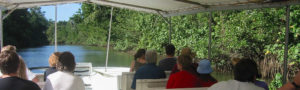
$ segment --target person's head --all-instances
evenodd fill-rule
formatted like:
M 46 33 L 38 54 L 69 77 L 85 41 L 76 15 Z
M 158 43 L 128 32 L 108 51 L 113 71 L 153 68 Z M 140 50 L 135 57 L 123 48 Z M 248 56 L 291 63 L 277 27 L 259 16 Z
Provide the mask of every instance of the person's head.
M 20 61 L 19 57 L 17 53 L 12 51 L 4 51 L 0 53 L 0 69 L 3 75 L 4 74 L 17 74 L 17 71 L 19 67 Z
M 256 78 L 256 76 L 258 73 L 257 65 L 255 61 L 248 58 L 243 58 L 235 65 L 234 70 L 234 79 L 242 82 L 253 82 Z
M 147 63 L 156 63 L 157 61 L 157 55 L 156 51 L 152 50 L 148 50 L 147 52 L 146 50 L 145 59 Z
M 181 50 L 181 54 L 179 55 L 187 55 L 192 57 L 190 58 L 193 58 L 197 55 L 193 52 L 192 51 L 189 47 L 186 47 Z
M 206 59 L 202 60 L 198 63 L 197 72 L 200 74 L 209 74 L 214 70 L 212 70 L 210 61 Z
M 56 69 L 60 71 L 62 71 L 73 72 L 75 68 L 76 65 L 74 56 L 73 55 L 71 52 L 62 52 L 61 55 L 59 55 L 58 61 L 56 65 Z
M 1 50 L 1 52 L 6 51 L 12 51 L 16 52 L 16 47 L 12 45 L 8 45 L 4 46 Z
M 53 52 L 49 58 L 49 63 L 50 67 L 56 67 L 56 65 L 58 61 L 59 55 L 62 53 L 60 52 L 54 52 L 54 54 Z
M 138 59 L 140 58 L 145 59 L 145 55 L 146 51 L 145 49 L 137 49 L 139 50 L 135 53 L 134 58 L 137 62 L 137 58 Z
M 178 71 L 179 69 L 180 71 L 183 70 L 188 70 L 192 64 L 192 60 L 191 56 L 187 55 L 180 55 L 179 57 L 178 55 L 177 64 Z
M 240 60 L 240 58 L 234 57 L 232 58 L 231 59 L 232 65 L 235 66 Z
M 175 52 L 175 46 L 172 44 L 167 44 L 165 47 L 166 54 L 169 56 L 174 56 Z

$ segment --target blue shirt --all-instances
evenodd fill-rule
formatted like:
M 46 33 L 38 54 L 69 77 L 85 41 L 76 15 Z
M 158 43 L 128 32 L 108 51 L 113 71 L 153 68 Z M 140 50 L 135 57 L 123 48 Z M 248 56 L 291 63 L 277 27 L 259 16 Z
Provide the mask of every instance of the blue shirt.
M 155 63 L 148 63 L 150 64 L 146 64 L 139 68 L 136 72 L 134 76 L 133 81 L 131 87 L 133 89 L 137 88 L 136 87 L 136 79 L 155 79 L 166 78 L 165 72 L 154 64 Z
M 259 87 L 261 87 L 265 89 L 265 90 L 269 90 L 268 86 L 265 82 L 261 81 L 255 80 L 254 84 Z
M 174 57 L 172 58 L 166 58 L 160 61 L 159 63 L 159 67 L 164 70 L 167 71 L 171 71 L 176 63 L 176 58 Z

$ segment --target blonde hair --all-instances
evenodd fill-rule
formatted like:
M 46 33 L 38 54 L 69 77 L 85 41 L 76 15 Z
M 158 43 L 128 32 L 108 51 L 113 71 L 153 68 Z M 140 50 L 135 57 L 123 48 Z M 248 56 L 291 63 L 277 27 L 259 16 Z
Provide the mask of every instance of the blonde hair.
M 156 51 L 152 50 L 148 50 L 150 51 L 146 51 L 145 56 L 145 60 L 146 58 L 147 63 L 156 63 L 157 61 L 157 55 Z
M 8 45 L 4 46 L 1 50 L 1 52 L 6 51 L 12 51 L 16 52 L 16 47 L 12 45 Z
M 58 52 L 56 52 L 52 53 L 52 54 L 49 58 L 49 63 L 50 67 L 56 67 L 57 61 L 58 63 L 59 55 L 62 53 Z
M 18 76 L 18 77 L 23 79 L 28 80 L 27 76 L 26 67 L 24 60 L 20 57 L 19 60 L 20 58 L 20 62 L 19 67 L 17 72 Z

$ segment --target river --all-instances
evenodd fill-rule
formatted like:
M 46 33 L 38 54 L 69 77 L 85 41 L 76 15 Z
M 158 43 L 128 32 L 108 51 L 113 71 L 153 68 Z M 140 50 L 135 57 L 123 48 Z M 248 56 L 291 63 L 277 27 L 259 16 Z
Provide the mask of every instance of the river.
M 66 51 L 70 51 L 75 57 L 76 62 L 91 62 L 94 68 L 95 67 L 105 67 L 106 50 L 105 48 L 99 47 L 90 46 L 70 45 L 59 45 L 58 47 L 58 51 L 61 52 Z M 49 45 L 47 46 L 43 46 L 39 47 L 22 49 L 18 50 L 18 53 L 22 56 L 25 61 L 26 65 L 30 68 L 31 67 L 42 67 L 49 66 L 48 61 L 49 57 L 54 51 L 54 47 L 53 45 Z M 110 50 L 109 55 L 108 66 L 111 67 L 129 67 L 132 60 L 133 60 L 133 56 L 126 53 Z M 233 78 L 232 74 L 229 74 L 213 72 L 213 74 L 212 75 L 221 81 L 231 79 Z M 33 72 L 38 73 L 42 73 L 43 71 L 38 69 L 36 70 L 32 70 Z
M 72 45 L 59 45 L 58 47 L 58 51 L 61 52 L 66 51 L 70 51 L 75 57 L 76 62 L 91 62 L 94 68 L 95 67 L 101 67 L 105 66 L 106 50 L 105 48 L 99 47 L 86 46 Z M 54 52 L 54 46 L 52 45 L 47 45 L 49 46 L 44 46 L 31 48 L 27 48 L 18 50 L 18 53 L 22 56 L 25 61 L 26 65 L 29 67 L 42 67 L 49 66 L 48 60 L 50 55 Z M 112 50 L 111 49 L 109 53 L 108 66 L 111 67 L 129 67 L 131 62 L 133 59 L 134 58 L 130 55 L 126 53 L 119 52 Z M 42 72 L 40 71 L 33 71 L 36 72 Z

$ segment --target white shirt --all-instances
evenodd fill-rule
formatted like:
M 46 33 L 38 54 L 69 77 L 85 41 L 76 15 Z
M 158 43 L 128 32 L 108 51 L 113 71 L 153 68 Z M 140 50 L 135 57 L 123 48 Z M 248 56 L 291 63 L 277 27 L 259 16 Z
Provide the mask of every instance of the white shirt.
M 28 80 L 33 80 L 36 76 L 36 74 L 32 72 L 26 67 L 26 72 Z
M 210 90 L 265 90 L 262 88 L 257 86 L 253 83 L 249 82 L 240 82 L 236 80 L 229 80 L 227 81 L 223 81 L 215 84 L 209 88 L 207 89 Z
M 84 84 L 82 79 L 77 76 L 76 77 L 73 73 L 58 71 L 54 73 L 53 73 L 48 76 L 43 90 L 85 90 Z

